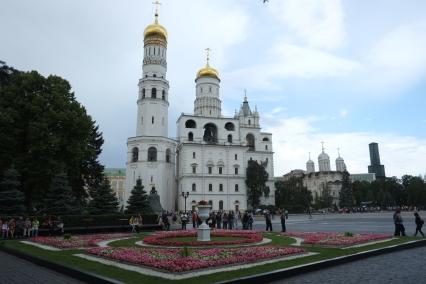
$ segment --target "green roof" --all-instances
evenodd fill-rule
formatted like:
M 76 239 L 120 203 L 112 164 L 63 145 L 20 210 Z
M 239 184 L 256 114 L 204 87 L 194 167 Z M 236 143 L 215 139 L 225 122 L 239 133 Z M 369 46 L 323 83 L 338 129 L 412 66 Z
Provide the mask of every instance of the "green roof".
M 104 174 L 107 176 L 125 176 L 126 169 L 124 168 L 105 168 L 104 170 Z

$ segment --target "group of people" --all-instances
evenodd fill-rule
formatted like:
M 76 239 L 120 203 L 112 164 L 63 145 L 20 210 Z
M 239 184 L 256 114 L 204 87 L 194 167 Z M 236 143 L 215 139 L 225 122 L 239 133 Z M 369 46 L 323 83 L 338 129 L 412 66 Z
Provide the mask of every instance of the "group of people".
M 26 238 L 33 237 L 37 237 L 39 229 L 40 224 L 37 218 L 33 218 L 31 221 L 29 217 L 24 220 L 23 216 L 16 218 L 12 218 L 8 220 L 5 218 L 0 218 L 0 222 L 1 234 L 2 239 Z
M 394 237 L 395 236 L 406 236 L 404 224 L 403 226 L 403 219 L 401 214 L 401 210 L 398 208 L 393 215 L 393 219 L 395 227 Z M 423 237 L 425 237 L 424 232 L 423 234 L 422 228 L 424 224 L 424 221 L 420 216 L 418 212 L 415 212 L 414 215 L 415 219 L 416 229 L 414 235 L 416 237 L 419 232 Z
M 206 220 L 206 224 L 211 228 L 222 229 L 226 229 L 230 230 L 237 229 L 241 222 L 241 229 L 246 230 L 252 230 L 253 228 L 254 219 L 252 214 L 247 212 L 242 214 L 238 211 L 235 212 L 231 210 L 232 211 L 217 211 L 211 212 L 209 216 Z M 192 225 L 193 228 L 198 228 L 202 222 L 196 211 L 192 211 L 191 215 Z M 183 212 L 181 216 L 182 229 L 186 229 L 186 225 L 189 221 L 189 217 L 187 213 Z
M 141 215 L 142 214 L 138 214 L 138 216 L 131 216 L 131 218 L 129 220 L 129 224 L 131 228 L 131 232 L 134 233 L 139 233 L 140 229 L 141 230 L 143 223 L 143 219 Z

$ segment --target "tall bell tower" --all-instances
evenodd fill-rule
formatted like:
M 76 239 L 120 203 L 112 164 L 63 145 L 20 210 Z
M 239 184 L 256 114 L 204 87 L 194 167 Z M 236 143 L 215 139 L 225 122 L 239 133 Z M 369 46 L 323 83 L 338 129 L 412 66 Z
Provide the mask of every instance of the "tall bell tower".
M 154 22 L 146 27 L 144 31 L 144 41 L 142 75 L 138 83 L 136 136 L 128 138 L 127 142 L 126 183 L 126 200 L 128 199 L 136 182 L 140 178 L 145 191 L 158 193 L 163 210 L 175 210 L 176 190 L 175 168 L 176 160 L 176 141 L 168 137 L 169 83 L 166 78 L 167 64 L 167 30 L 159 24 L 158 4 L 160 5 L 158 0 L 153 3 L 156 7 Z

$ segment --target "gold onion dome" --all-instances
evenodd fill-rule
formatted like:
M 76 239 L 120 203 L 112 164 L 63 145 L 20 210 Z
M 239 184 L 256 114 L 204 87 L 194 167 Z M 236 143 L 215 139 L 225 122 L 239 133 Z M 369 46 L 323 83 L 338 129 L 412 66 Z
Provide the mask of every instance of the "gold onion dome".
M 152 36 L 158 36 L 162 37 L 167 40 L 167 32 L 165 28 L 158 23 L 158 14 L 155 15 L 155 20 L 153 24 L 147 26 L 144 31 L 144 38 Z
M 209 77 L 214 78 L 220 81 L 218 72 L 217 70 L 213 68 L 208 65 L 204 66 L 206 67 L 200 69 L 197 73 L 196 78 L 196 80 L 202 77 Z

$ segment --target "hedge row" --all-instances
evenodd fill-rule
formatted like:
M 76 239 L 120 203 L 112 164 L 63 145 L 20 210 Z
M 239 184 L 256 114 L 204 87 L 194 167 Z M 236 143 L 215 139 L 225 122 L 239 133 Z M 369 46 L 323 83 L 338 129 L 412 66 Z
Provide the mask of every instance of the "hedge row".
M 121 214 L 111 214 L 109 215 L 75 215 L 53 216 L 37 216 L 37 217 L 40 222 L 41 227 L 43 227 L 43 223 L 50 217 L 52 221 L 56 221 L 60 217 L 64 224 L 64 228 L 71 227 L 81 227 L 104 226 L 114 226 L 129 225 L 129 219 L 135 215 Z M 152 214 L 148 214 L 143 216 L 142 214 L 143 224 L 146 225 L 158 224 L 158 215 Z M 10 216 L 6 217 L 2 216 L 0 217 L 3 221 L 5 220 L 9 220 L 14 217 L 16 221 L 18 217 L 14 216 Z M 35 216 L 22 216 L 24 219 L 28 217 L 32 220 Z

